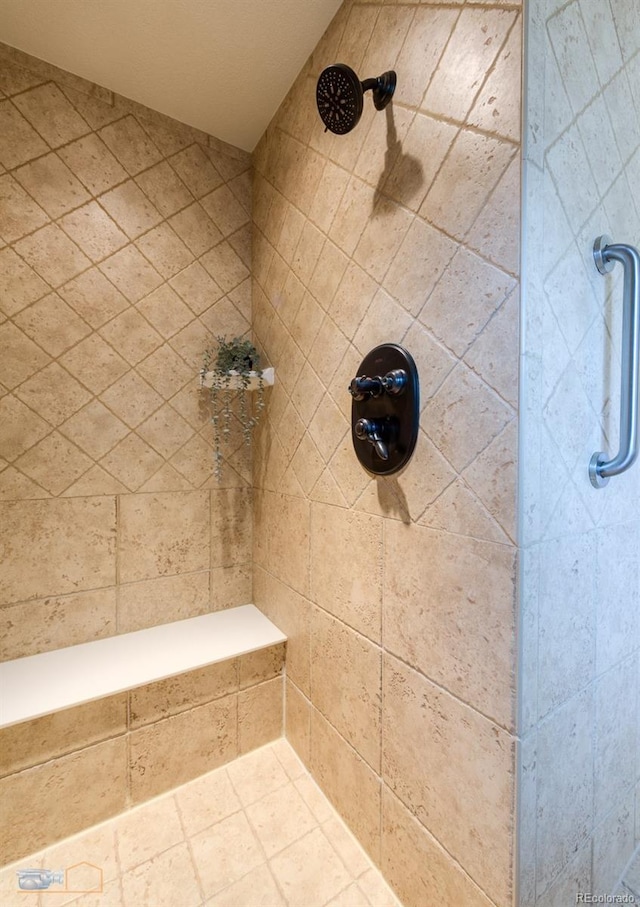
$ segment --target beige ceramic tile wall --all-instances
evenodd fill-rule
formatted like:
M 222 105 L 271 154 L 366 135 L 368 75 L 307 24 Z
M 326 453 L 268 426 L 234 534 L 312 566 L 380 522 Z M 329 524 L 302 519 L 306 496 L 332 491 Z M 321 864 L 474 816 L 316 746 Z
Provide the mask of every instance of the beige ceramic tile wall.
M 181 784 L 283 735 L 283 679 L 284 645 L 280 645 L 20 724 L 0 730 L 0 864 L 9 863 Z
M 254 460 L 254 599 L 288 635 L 287 736 L 407 906 L 512 904 L 514 819 L 514 639 L 520 172 L 521 12 L 519 2 L 346 3 L 315 51 L 254 154 L 254 333 L 277 374 Z M 375 481 L 360 468 L 351 446 L 347 385 L 370 348 L 382 341 L 403 343 L 418 361 L 421 381 L 421 430 L 413 461 L 401 476 Z M 315 83 L 321 68 L 338 61 L 350 64 L 363 79 L 395 67 L 399 86 L 386 113 L 375 113 L 369 95 L 360 125 L 346 137 L 324 133 L 315 108 Z
M 209 336 L 244 334 L 250 326 L 250 159 L 247 154 L 4 46 L 0 46 L 0 507 L 0 543 L 3 567 L 0 583 L 1 658 L 12 658 L 202 613 L 250 600 L 250 466 L 240 454 L 231 452 L 222 487 L 213 482 L 211 436 L 196 377 Z
M 587 467 L 593 452 L 617 450 L 622 292 L 619 267 L 606 281 L 595 269 L 591 252 L 595 238 L 605 232 L 618 241 L 640 245 L 640 24 L 637 5 L 624 0 L 555 2 L 528 4 L 528 31 L 525 237 L 524 376 L 522 399 L 522 657 L 520 885 L 522 907 L 563 907 L 583 891 L 603 897 L 611 895 L 640 838 L 636 817 L 640 756 L 638 730 L 638 640 L 640 593 L 640 470 L 637 466 L 599 491 L 590 486 Z

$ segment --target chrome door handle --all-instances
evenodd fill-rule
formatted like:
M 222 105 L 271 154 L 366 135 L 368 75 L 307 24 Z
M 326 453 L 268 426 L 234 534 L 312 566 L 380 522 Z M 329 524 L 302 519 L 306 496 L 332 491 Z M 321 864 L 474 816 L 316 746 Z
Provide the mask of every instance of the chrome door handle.
M 640 346 L 640 253 L 632 246 L 625 244 L 612 244 L 610 238 L 604 235 L 595 240 L 593 252 L 596 266 L 601 274 L 609 273 L 614 267 L 616 262 L 620 262 L 624 269 L 622 350 L 622 378 L 620 404 L 620 432 L 619 451 L 613 459 L 607 459 L 605 452 L 595 452 L 591 458 L 589 466 L 590 481 L 594 487 L 600 488 L 607 484 L 610 477 L 620 474 L 632 466 L 638 455 L 638 405 Z

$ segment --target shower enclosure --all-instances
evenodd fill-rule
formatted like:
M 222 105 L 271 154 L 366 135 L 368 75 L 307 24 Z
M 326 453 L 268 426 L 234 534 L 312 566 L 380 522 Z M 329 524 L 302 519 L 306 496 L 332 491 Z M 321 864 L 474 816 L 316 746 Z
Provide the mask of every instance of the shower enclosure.
M 6 556 L 0 576 L 2 657 L 12 659 L 254 601 L 286 635 L 286 737 L 407 907 L 566 907 L 580 896 L 613 894 L 640 839 L 636 821 L 639 750 L 640 465 L 595 488 L 588 472 L 593 452 L 618 450 L 624 287 L 621 267 L 599 274 L 592 254 L 596 238 L 640 245 L 640 23 L 636 0 L 345 1 L 250 158 L 249 154 L 52 68 L 23 59 L 1 87 L 0 180 L 9 201 L 0 210 L 0 330 L 12 355 L 0 358 L 0 533 Z M 251 335 L 276 371 L 251 463 L 230 456 L 228 486 L 211 486 L 210 442 L 193 394 L 201 354 L 210 332 Z M 375 480 L 358 464 L 351 441 L 349 386 L 364 355 L 383 342 L 404 346 L 420 370 L 420 428 L 413 459 L 399 476 Z M 95 746 L 76 741 L 0 779 L 1 791 L 43 790 L 42 771 L 56 771 L 79 800 L 86 790 L 64 767 L 76 759 L 107 793 L 105 817 L 126 808 L 126 779 L 137 769 L 138 801 L 155 794 L 124 736 L 129 727 L 163 766 L 168 751 L 162 733 L 177 725 L 209 732 L 215 700 L 197 702 L 197 690 L 182 698 L 179 721 L 153 708 L 149 729 L 133 727 L 123 703 Z M 398 73 L 392 103 L 379 113 L 367 96 L 356 128 L 326 133 L 314 100 L 319 75 L 338 60 L 362 75 Z M 228 709 L 232 732 L 251 749 L 265 705 L 238 689 Z M 170 769 L 201 765 L 181 756 L 191 730 L 174 735 Z M 279 685 L 268 679 L 269 701 L 282 718 Z

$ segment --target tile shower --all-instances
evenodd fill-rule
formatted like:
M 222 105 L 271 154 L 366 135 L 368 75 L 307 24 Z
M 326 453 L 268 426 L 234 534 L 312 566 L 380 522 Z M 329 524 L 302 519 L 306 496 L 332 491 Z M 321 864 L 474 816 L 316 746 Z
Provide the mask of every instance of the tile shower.
M 617 0 L 603 19 L 608 43 L 588 44 L 597 5 L 587 0 L 527 9 L 528 128 L 521 147 L 523 10 L 506 2 L 343 4 L 252 156 L 4 47 L 0 61 L 0 343 L 2 620 L 3 658 L 13 658 L 253 601 L 286 633 L 285 736 L 405 905 L 560 907 L 579 890 L 610 890 L 635 848 L 636 717 L 638 568 L 637 477 L 612 494 L 587 498 L 577 450 L 562 479 L 536 483 L 560 418 L 557 387 L 582 397 L 581 383 L 607 397 L 577 351 L 583 338 L 577 302 L 559 335 L 547 319 L 571 278 L 535 241 L 567 216 L 579 255 L 601 228 L 589 197 L 577 213 L 560 191 L 590 136 L 589 104 L 635 102 L 629 85 L 640 84 L 640 40 L 630 4 Z M 402 342 L 419 362 L 422 396 L 421 431 L 414 459 L 398 480 L 373 481 L 360 469 L 351 449 L 347 386 L 364 354 L 381 341 Z M 231 449 L 222 488 L 211 480 L 211 440 L 193 381 L 209 333 L 241 334 L 249 329 L 277 376 L 250 464 Z M 380 114 L 367 103 L 361 123 L 346 137 L 323 133 L 314 105 L 315 81 L 324 66 L 341 59 L 365 77 L 394 67 L 400 78 L 392 106 Z M 267 742 L 280 730 L 259 725 L 265 702 L 257 697 L 230 740 L 228 758 Z M 110 725 L 104 703 L 104 739 L 46 756 L 106 756 L 131 733 L 129 712 Z M 525 160 L 525 381 L 518 399 L 521 200 L 520 171 Z M 586 743 L 564 755 L 585 780 L 576 799 L 552 765 L 567 729 Z M 202 726 L 221 695 L 217 687 L 205 702 L 189 691 L 179 711 L 188 729 Z M 590 95 L 582 98 L 568 50 L 576 33 L 593 63 Z M 608 746 L 607 711 L 623 700 L 625 734 L 622 767 Z M 553 578 L 557 552 L 562 571 L 576 577 L 576 615 L 564 615 Z M 610 183 L 631 197 L 639 149 L 615 134 L 627 184 Z M 624 599 L 624 641 L 596 601 Z M 609 569 L 609 542 L 622 536 L 627 522 L 623 573 Z M 13 768 L 0 787 L 37 778 L 38 767 Z M 584 266 L 595 322 L 603 288 Z M 267 699 L 282 680 L 267 671 L 254 678 Z M 613 791 L 587 777 L 594 755 Z M 599 588 L 584 576 L 596 550 Z M 544 197 L 548 221 L 536 223 L 535 200 Z M 541 59 L 545 61 L 545 91 L 533 91 Z M 131 756 L 124 751 L 117 771 L 132 774 Z M 237 673 L 230 695 L 239 711 L 241 692 Z M 584 439 L 598 447 L 599 423 Z M 518 672 L 524 694 L 518 711 Z

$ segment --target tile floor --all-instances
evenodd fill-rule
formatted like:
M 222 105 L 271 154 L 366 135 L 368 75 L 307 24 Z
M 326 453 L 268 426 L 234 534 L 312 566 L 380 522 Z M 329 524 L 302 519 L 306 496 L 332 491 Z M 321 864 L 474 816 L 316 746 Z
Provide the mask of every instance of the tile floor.
M 128 812 L 0 870 L 0 902 L 3 907 L 133 907 L 381 907 L 402 907 L 285 740 L 281 739 Z M 66 870 L 67 885 L 76 890 L 60 894 L 60 884 L 40 892 L 18 891 L 16 869 Z M 98 867 L 102 872 L 102 893 L 77 893 L 96 886 Z

